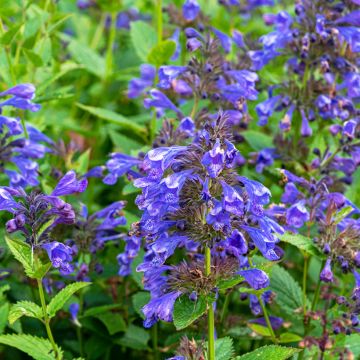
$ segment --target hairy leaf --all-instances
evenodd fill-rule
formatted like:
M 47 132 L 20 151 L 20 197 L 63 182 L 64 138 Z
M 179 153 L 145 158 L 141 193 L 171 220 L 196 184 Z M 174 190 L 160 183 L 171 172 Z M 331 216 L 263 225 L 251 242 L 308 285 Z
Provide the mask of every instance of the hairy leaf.
M 203 296 L 199 296 L 196 301 L 191 301 L 188 295 L 183 295 L 176 300 L 174 307 L 173 318 L 174 324 L 177 330 L 184 329 L 205 313 L 207 309 L 207 306 L 212 306 L 212 304 L 208 304 L 207 298 Z
M 289 243 L 309 254 L 319 257 L 321 256 L 321 253 L 317 246 L 315 245 L 311 239 L 300 234 L 294 234 L 287 232 L 282 235 L 278 236 L 280 240 L 284 242 Z
M 8 318 L 9 323 L 12 324 L 16 321 L 23 316 L 31 317 L 39 319 L 42 319 L 43 313 L 42 314 L 42 309 L 36 304 L 32 302 L 28 301 L 20 301 L 15 304 L 11 306 Z
M 276 301 L 280 306 L 282 310 L 292 315 L 295 311 L 303 306 L 303 302 L 302 291 L 299 285 L 287 271 L 278 265 L 275 265 L 273 268 L 270 279 L 270 289 L 274 291 L 276 295 Z
M 26 353 L 33 358 L 37 360 L 55 360 L 55 355 L 52 346 L 49 340 L 29 335 L 21 334 L 10 334 L 6 335 L 0 335 L 0 343 L 6 345 L 16 348 Z M 58 347 L 58 350 L 61 355 L 61 351 Z
M 233 339 L 229 337 L 225 337 L 223 338 L 217 339 L 215 342 L 215 356 L 216 360 L 229 360 L 233 358 L 234 352 L 233 343 Z
M 236 357 L 235 360 L 270 360 L 268 359 L 275 360 L 283 360 L 287 359 L 297 353 L 301 351 L 301 349 L 280 346 L 274 345 L 270 345 L 268 346 L 264 346 L 246 354 Z
M 50 302 L 47 306 L 47 312 L 50 318 L 54 316 L 55 316 L 56 312 L 60 310 L 64 305 L 69 298 L 77 291 L 80 289 L 90 285 L 92 283 L 88 282 L 76 282 L 67 286 L 58 293 Z

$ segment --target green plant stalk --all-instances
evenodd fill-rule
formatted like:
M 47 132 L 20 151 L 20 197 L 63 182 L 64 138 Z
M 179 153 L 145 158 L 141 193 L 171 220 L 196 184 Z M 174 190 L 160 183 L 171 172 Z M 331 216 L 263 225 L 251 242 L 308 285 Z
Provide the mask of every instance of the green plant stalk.
M 223 324 L 223 322 L 225 319 L 227 312 L 229 303 L 230 303 L 231 292 L 228 292 L 226 295 L 222 310 L 220 318 L 220 323 Z
M 273 329 L 267 312 L 266 307 L 261 297 L 262 296 L 257 296 L 263 312 L 268 329 L 270 333 L 271 338 L 274 344 L 278 343 Z
M 162 40 L 163 26 L 162 7 L 162 0 L 156 0 L 156 12 L 157 30 L 157 39 L 158 45 Z
M 304 254 L 304 258 L 303 277 L 302 291 L 303 299 L 303 314 L 305 318 L 307 312 L 306 301 L 307 282 L 307 277 L 309 262 L 309 256 L 306 254 Z
M 54 340 L 50 326 L 50 320 L 47 313 L 47 307 L 46 305 L 44 292 L 42 283 L 42 279 L 37 279 L 37 281 L 39 292 L 40 299 L 43 312 L 44 322 L 49 340 L 52 346 L 54 351 L 55 357 L 57 360 L 61 360 L 61 358 L 59 354 L 58 353 L 56 344 Z
M 208 311 L 208 360 L 215 360 L 215 330 L 214 311 L 213 304 L 210 304 Z M 208 276 L 211 274 L 211 249 L 208 247 L 206 247 L 205 252 L 205 275 Z
M 152 340 L 153 352 L 153 356 L 154 360 L 158 360 L 159 359 L 158 344 L 158 327 L 157 323 L 153 326 L 152 331 Z
M 106 53 L 106 79 L 108 79 L 111 75 L 113 71 L 113 50 L 116 34 L 116 18 L 117 14 L 113 11 L 111 14 L 111 24 L 109 36 Z

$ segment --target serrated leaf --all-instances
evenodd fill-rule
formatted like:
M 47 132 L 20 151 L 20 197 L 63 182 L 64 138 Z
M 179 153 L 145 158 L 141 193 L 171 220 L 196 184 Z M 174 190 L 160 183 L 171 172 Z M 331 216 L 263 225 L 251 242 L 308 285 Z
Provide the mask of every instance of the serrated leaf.
M 13 239 L 8 238 L 10 237 L 5 236 L 5 239 L 8 246 L 10 250 L 14 256 L 23 266 L 26 274 L 30 277 L 34 278 L 35 270 L 34 272 L 33 256 L 31 248 L 29 245 L 21 241 Z
M 287 332 L 286 333 L 282 333 L 279 338 L 279 342 L 281 343 L 298 342 L 302 340 L 302 337 L 296 334 Z
M 21 351 L 26 353 L 33 358 L 37 360 L 55 360 L 55 355 L 52 346 L 49 340 L 29 335 L 19 334 L 13 334 L 9 335 L 0 335 L 0 344 L 2 344 L 17 348 Z M 61 350 L 58 348 L 59 353 L 61 354 Z
M 132 296 L 132 302 L 134 310 L 144 319 L 145 317 L 141 309 L 142 309 L 144 305 L 145 305 L 149 302 L 150 298 L 150 294 L 147 292 L 140 291 Z
M 118 125 L 125 129 L 131 130 L 138 134 L 138 135 L 143 136 L 145 132 L 144 128 L 141 126 L 132 122 L 125 117 L 117 113 L 107 109 L 88 106 L 79 103 L 75 104 L 82 109 L 100 118 L 101 119 L 106 120 L 113 123 Z
M 50 318 L 54 316 L 55 316 L 56 312 L 59 311 L 70 298 L 74 293 L 80 289 L 90 285 L 92 283 L 88 282 L 77 282 L 71 284 L 67 286 L 63 289 L 54 297 L 52 299 L 48 305 L 47 306 L 47 312 Z
M 287 312 L 293 315 L 294 311 L 302 307 L 303 307 L 303 298 L 302 291 L 299 285 L 287 271 L 278 265 L 274 265 L 270 278 L 270 289 L 274 291 L 276 295 L 275 301 L 279 304 L 282 310 Z
M 153 27 L 142 21 L 131 22 L 130 35 L 133 46 L 137 54 L 142 61 L 146 62 L 149 54 L 151 50 L 156 44 L 157 40 L 157 36 L 155 31 Z
M 268 359 L 275 360 L 283 360 L 287 359 L 297 353 L 301 351 L 301 349 L 286 347 L 275 345 L 270 345 L 268 346 L 264 346 L 241 356 L 236 357 L 234 360 L 270 360 Z
M 216 360 L 229 360 L 233 358 L 234 352 L 233 343 L 233 339 L 229 337 L 225 337 L 223 338 L 217 339 L 215 342 L 215 356 Z
M 235 276 L 229 279 L 221 279 L 217 284 L 217 286 L 219 290 L 223 290 L 234 287 L 236 285 L 243 281 L 244 281 L 244 277 L 243 277 L 239 275 L 235 275 Z
M 248 323 L 248 327 L 253 331 L 258 334 L 262 336 L 268 337 L 271 336 L 270 332 L 268 328 L 259 324 L 253 323 Z
M 104 324 L 108 331 L 110 335 L 112 335 L 119 332 L 124 332 L 126 329 L 126 324 L 123 318 L 120 314 L 116 313 L 106 312 L 107 313 L 103 313 L 95 315 L 94 317 L 98 319 Z
M 272 137 L 261 132 L 256 131 L 252 130 L 248 130 L 243 132 L 242 131 L 242 135 L 253 150 L 257 151 L 261 151 L 265 148 L 269 148 L 274 147 Z
M 8 318 L 9 323 L 12 324 L 16 321 L 23 316 L 31 317 L 39 319 L 42 319 L 43 315 L 42 310 L 38 305 L 32 302 L 28 301 L 21 301 L 11 306 Z
M 178 330 L 184 329 L 205 313 L 207 309 L 208 303 L 207 298 L 203 296 L 199 296 L 196 301 L 191 301 L 188 295 L 183 295 L 177 299 L 174 305 L 173 317 L 173 321 L 176 328 Z
M 304 236 L 300 234 L 294 234 L 287 232 L 283 234 L 278 236 L 280 240 L 284 242 L 289 243 L 302 250 L 309 254 L 319 257 L 321 256 L 321 252 L 320 251 L 310 238 Z
M 175 51 L 176 49 L 176 43 L 172 40 L 165 40 L 154 46 L 151 50 L 148 56 L 148 59 L 149 63 L 153 64 L 158 67 L 162 65 L 167 63 Z

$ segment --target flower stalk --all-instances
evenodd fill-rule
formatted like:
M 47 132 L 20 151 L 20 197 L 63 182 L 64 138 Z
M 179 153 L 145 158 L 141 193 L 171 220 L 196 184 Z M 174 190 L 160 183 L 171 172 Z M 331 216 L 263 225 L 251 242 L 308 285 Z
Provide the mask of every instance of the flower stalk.
M 208 308 L 208 360 L 215 360 L 215 330 L 214 311 L 213 304 L 211 304 Z M 206 247 L 205 252 L 205 275 L 208 276 L 211 274 L 211 249 L 208 247 Z

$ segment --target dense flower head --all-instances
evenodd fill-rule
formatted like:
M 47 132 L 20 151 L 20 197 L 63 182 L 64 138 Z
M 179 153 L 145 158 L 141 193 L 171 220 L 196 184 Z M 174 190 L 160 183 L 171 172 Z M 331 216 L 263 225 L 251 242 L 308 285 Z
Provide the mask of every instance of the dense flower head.
M 13 233 L 18 232 L 22 234 L 26 241 L 32 248 L 37 250 L 41 245 L 47 252 L 50 260 L 55 268 L 59 268 L 63 274 L 72 272 L 72 267 L 68 264 L 72 259 L 72 249 L 68 246 L 53 240 L 51 234 L 55 227 L 60 224 L 70 225 L 75 223 L 75 213 L 71 205 L 60 198 L 59 196 L 68 195 L 85 191 L 87 184 L 87 179 L 78 180 L 74 171 L 69 171 L 59 182 L 49 196 L 35 190 L 27 194 L 23 188 L 0 187 L 0 210 L 10 212 L 14 217 L 6 223 L 6 229 L 8 233 Z
M 226 116 L 220 115 L 214 120 L 210 119 L 202 133 L 191 145 L 157 148 L 149 151 L 144 160 L 144 169 L 146 176 L 136 179 L 134 185 L 142 189 L 142 194 L 137 197 L 136 203 L 143 212 L 142 218 L 137 225 L 139 235 L 144 235 L 148 242 L 148 250 L 143 263 L 137 269 L 144 272 L 145 283 L 149 283 L 153 302 L 160 305 L 163 298 L 170 310 L 176 298 L 184 293 L 198 293 L 199 289 L 176 287 L 176 291 L 171 291 L 171 275 L 163 275 L 164 271 L 169 270 L 165 264 L 167 259 L 173 255 L 177 247 L 183 247 L 190 252 L 196 252 L 204 247 L 210 247 L 215 254 L 219 252 L 226 262 L 234 261 L 237 269 L 249 267 L 246 257 L 251 248 L 257 247 L 264 256 L 270 260 L 276 260 L 280 258 L 277 246 L 278 239 L 275 233 L 282 233 L 283 229 L 273 220 L 265 215 L 263 208 L 270 200 L 270 191 L 260 183 L 237 174 L 234 168 L 239 152 L 228 139 Z M 238 273 L 255 289 L 266 287 L 268 283 L 267 275 L 260 270 L 248 269 Z M 156 313 L 147 314 L 147 306 L 144 312 L 152 318 L 145 325 L 152 324 L 156 319 L 171 320 L 171 311 L 156 318 Z M 212 285 L 207 291 L 211 293 Z
M 38 111 L 41 107 L 31 101 L 35 95 L 35 87 L 31 84 L 20 84 L 0 93 L 0 97 L 13 96 L 0 104 L 0 172 L 6 174 L 10 181 L 11 187 L 18 187 L 35 186 L 39 184 L 38 179 L 39 166 L 37 160 L 45 156 L 46 153 L 51 152 L 52 140 L 30 125 L 26 125 L 26 129 L 24 129 L 20 118 L 1 115 L 3 108 L 11 107 L 25 110 Z

